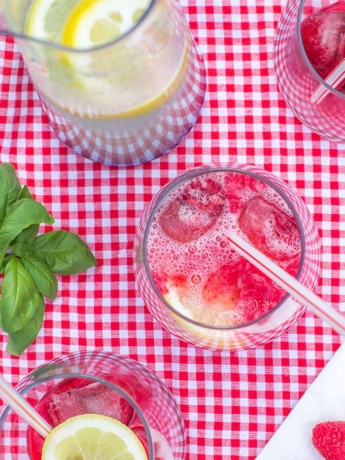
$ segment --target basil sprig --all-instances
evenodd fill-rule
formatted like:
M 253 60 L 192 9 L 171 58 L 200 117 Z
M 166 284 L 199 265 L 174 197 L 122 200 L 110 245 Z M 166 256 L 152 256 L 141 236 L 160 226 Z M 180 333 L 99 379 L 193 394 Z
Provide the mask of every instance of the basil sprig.
M 56 274 L 65 275 L 76 274 L 95 266 L 97 262 L 89 248 L 79 236 L 66 230 L 55 230 L 37 235 L 41 224 L 53 225 L 54 219 L 42 204 L 34 200 L 26 185 L 22 187 L 11 164 L 3 162 L 0 166 L 0 272 L 3 276 L 0 301 L 0 328 L 9 335 L 7 350 L 10 354 L 18 356 L 35 340 L 42 326 L 44 316 L 45 304 L 44 297 L 55 300 L 58 290 L 58 285 Z

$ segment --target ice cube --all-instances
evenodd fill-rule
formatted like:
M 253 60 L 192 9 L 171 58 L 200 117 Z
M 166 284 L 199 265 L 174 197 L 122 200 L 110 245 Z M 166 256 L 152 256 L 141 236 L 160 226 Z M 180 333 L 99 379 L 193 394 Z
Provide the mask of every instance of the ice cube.
M 133 416 L 133 408 L 124 398 L 112 389 L 105 385 L 98 382 L 92 383 L 78 387 L 66 387 L 61 391 L 51 394 L 46 403 L 46 412 L 50 419 L 50 423 L 55 426 L 67 419 L 74 416 L 88 413 L 95 414 L 100 414 L 111 417 L 122 422 L 127 426 Z
M 166 235 L 176 241 L 184 243 L 197 239 L 210 230 L 217 220 L 223 209 L 224 203 L 224 198 L 220 191 L 221 187 L 218 183 L 208 178 L 199 177 L 189 183 L 182 193 L 173 200 L 162 213 L 158 221 Z
M 301 25 L 301 35 L 305 51 L 312 65 L 322 78 L 326 78 L 331 72 L 341 61 L 345 56 L 345 12 L 333 7 L 333 11 L 328 10 L 321 10 L 305 18 Z M 340 90 L 344 89 L 344 82 L 338 89 Z
M 242 210 L 238 219 L 239 227 L 255 247 L 269 257 L 278 261 L 288 261 L 300 253 L 301 243 L 299 231 L 295 220 L 287 215 L 275 205 L 265 200 L 264 198 L 257 196 L 248 201 Z

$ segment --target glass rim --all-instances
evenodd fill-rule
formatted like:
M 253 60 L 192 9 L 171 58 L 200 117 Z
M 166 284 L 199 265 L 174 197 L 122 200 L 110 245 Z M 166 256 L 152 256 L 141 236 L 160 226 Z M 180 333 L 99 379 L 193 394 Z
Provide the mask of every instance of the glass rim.
M 18 382 L 14 389 L 18 390 L 22 384 L 26 386 L 18 391 L 22 395 L 26 395 L 30 390 L 34 389 L 40 385 L 50 381 L 68 378 L 78 378 L 100 383 L 120 394 L 131 406 L 142 422 L 148 442 L 149 460 L 154 460 L 154 449 L 152 436 L 150 432 L 149 425 L 140 407 L 128 393 L 115 384 L 95 375 L 91 375 L 86 373 L 76 372 L 61 372 L 48 375 L 44 377 L 36 377 L 37 371 L 41 371 L 47 366 L 51 366 L 52 364 L 61 365 L 68 363 L 71 357 L 92 357 L 101 358 L 105 356 L 120 358 L 128 363 L 134 363 L 142 368 L 151 375 L 157 378 L 158 381 L 162 383 L 160 379 L 142 364 L 128 357 L 116 354 L 101 351 L 96 353 L 84 351 L 86 352 L 77 352 L 66 354 L 45 362 L 30 372 Z M 17 413 L 7 403 L 3 408 L 0 415 L 0 433 L 8 415 L 11 411 L 15 414 Z M 18 419 L 30 426 L 26 421 L 22 420 L 18 414 Z M 35 379 L 32 381 L 29 379 Z
M 151 225 L 156 214 L 159 208 L 171 193 L 186 182 L 193 179 L 198 176 L 215 172 L 221 172 L 226 171 L 249 175 L 263 182 L 275 190 L 287 204 L 295 219 L 297 224 L 301 240 L 301 253 L 298 271 L 295 278 L 299 279 L 304 266 L 305 256 L 305 235 L 300 218 L 289 198 L 274 184 L 268 179 L 259 176 L 260 171 L 273 176 L 273 174 L 261 168 L 251 165 L 237 163 L 232 166 L 203 165 L 189 170 L 178 176 L 161 189 L 158 195 L 162 194 L 157 200 L 151 212 L 145 229 L 143 241 L 143 256 L 145 271 L 151 285 L 159 299 L 170 311 L 188 323 L 201 328 L 213 331 L 224 331 L 239 330 L 256 324 L 272 315 L 272 313 L 281 308 L 292 296 L 288 293 L 269 311 L 255 319 L 238 325 L 228 326 L 218 326 L 202 323 L 186 316 L 172 307 L 164 298 L 155 283 L 153 279 L 147 257 L 147 247 Z M 273 177 L 283 183 L 297 198 L 301 200 L 297 193 L 282 180 L 277 176 Z M 240 169 L 241 166 L 252 167 L 253 170 Z M 195 174 L 189 176 L 194 170 Z M 180 180 L 187 176 L 186 180 Z
M 55 49 L 61 51 L 69 52 L 73 54 L 84 54 L 89 53 L 93 51 L 99 51 L 118 43 L 124 40 L 136 30 L 137 30 L 142 23 L 150 13 L 154 7 L 158 0 L 150 0 L 150 3 L 144 13 L 140 18 L 132 27 L 118 37 L 112 40 L 97 46 L 93 46 L 88 48 L 75 48 L 56 43 L 50 41 L 37 38 L 19 32 L 15 32 L 9 29 L 6 29 L 0 33 L 14 37 L 16 39 L 23 41 L 28 41 Z
M 298 10 L 297 21 L 297 34 L 298 46 L 304 61 L 309 70 L 320 84 L 326 87 L 329 92 L 345 100 L 345 94 L 339 91 L 328 84 L 318 73 L 314 68 L 311 63 L 309 59 L 305 50 L 301 34 L 301 23 L 303 20 L 303 11 L 306 0 L 301 0 Z M 329 6 L 333 4 L 331 2 Z M 317 9 L 320 10 L 321 8 Z M 336 3 L 338 2 L 333 2 Z

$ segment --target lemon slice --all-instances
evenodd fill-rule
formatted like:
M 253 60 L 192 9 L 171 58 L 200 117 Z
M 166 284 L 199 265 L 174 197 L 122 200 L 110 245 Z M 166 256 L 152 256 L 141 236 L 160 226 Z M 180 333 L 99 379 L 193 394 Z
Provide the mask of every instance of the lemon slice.
M 53 429 L 46 438 L 43 448 L 42 456 L 42 460 L 114 460 L 147 460 L 147 456 L 144 448 L 138 438 L 127 426 L 116 420 L 102 415 L 87 414 L 73 417 L 67 420 Z
M 66 0 L 35 0 L 30 8 L 28 12 L 25 29 L 26 34 L 35 38 L 52 42 L 60 43 L 63 29 L 64 29 L 64 25 L 69 14 L 80 0 L 69 0 L 67 3 Z
M 230 349 L 238 349 L 237 343 L 242 343 L 242 338 L 240 337 L 234 338 L 230 330 L 229 332 L 210 328 L 209 329 L 205 323 L 205 327 L 189 322 L 176 314 L 170 311 L 170 314 L 185 332 L 183 334 L 184 338 L 192 343 L 196 343 L 203 347 L 221 350 Z M 164 294 L 164 298 L 169 305 L 186 318 L 193 320 L 196 320 L 190 310 L 185 307 L 181 301 L 177 287 L 171 284 L 168 288 L 168 293 Z
M 62 44 L 71 47 L 79 49 L 90 48 L 114 40 L 128 31 L 140 20 L 149 5 L 150 0 L 81 0 L 67 18 L 62 35 Z
M 186 308 L 181 302 L 178 290 L 175 285 L 172 285 L 168 286 L 168 292 L 163 296 L 166 301 L 171 307 L 184 316 L 190 319 L 195 319 L 189 309 Z

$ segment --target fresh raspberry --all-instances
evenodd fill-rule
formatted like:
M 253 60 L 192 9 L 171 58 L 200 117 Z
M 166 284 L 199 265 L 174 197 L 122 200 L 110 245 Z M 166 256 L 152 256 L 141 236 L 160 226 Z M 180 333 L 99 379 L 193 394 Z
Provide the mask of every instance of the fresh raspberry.
M 241 292 L 241 289 L 238 285 L 238 281 L 241 271 L 241 263 L 236 264 L 225 264 L 215 272 L 211 273 L 203 289 L 203 297 L 206 303 L 212 304 L 216 302 L 221 304 L 224 310 L 233 310 L 236 306 L 239 300 Z
M 313 428 L 312 435 L 312 441 L 314 445 L 321 455 L 323 455 L 326 460 L 345 460 L 345 421 L 326 421 L 318 424 Z

